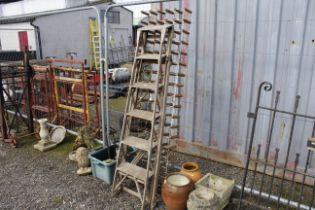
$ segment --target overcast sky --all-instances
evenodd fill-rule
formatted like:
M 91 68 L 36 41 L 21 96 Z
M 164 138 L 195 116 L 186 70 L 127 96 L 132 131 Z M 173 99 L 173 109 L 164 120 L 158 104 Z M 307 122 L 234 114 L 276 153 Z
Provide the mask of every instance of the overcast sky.
M 150 10 L 151 6 L 150 8 L 150 4 L 143 4 L 145 5 L 130 6 L 126 7 L 134 12 L 134 18 L 137 18 L 142 17 L 141 12 L 141 10 L 146 10 L 144 11 Z M 136 0 L 113 0 L 118 3 L 125 2 L 131 2 Z

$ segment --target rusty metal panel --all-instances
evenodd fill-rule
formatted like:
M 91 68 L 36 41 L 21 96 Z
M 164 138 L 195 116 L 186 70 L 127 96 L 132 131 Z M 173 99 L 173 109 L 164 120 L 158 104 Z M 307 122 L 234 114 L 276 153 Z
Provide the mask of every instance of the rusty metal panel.
M 183 107 L 181 111 L 181 138 L 186 141 L 216 148 L 220 150 L 244 154 L 248 143 L 251 122 L 247 117 L 247 112 L 254 109 L 258 85 L 265 80 L 272 82 L 274 86 L 273 93 L 263 97 L 261 102 L 271 106 L 277 90 L 281 90 L 282 97 L 278 106 L 285 110 L 292 111 L 296 93 L 301 95 L 301 104 L 298 112 L 311 115 L 315 113 L 315 86 L 314 82 L 315 60 L 315 12 L 315 0 L 292 1 L 288 0 L 184 0 L 180 3 L 176 2 L 163 4 L 162 8 L 171 7 L 189 7 L 192 11 L 192 20 L 188 62 L 189 69 L 185 80 Z M 279 115 L 276 119 L 281 126 L 275 129 L 273 137 L 279 139 L 277 145 L 285 148 L 291 121 L 283 115 Z M 302 139 L 294 147 L 295 151 L 301 153 L 304 159 L 303 149 L 312 123 L 306 122 L 298 124 L 295 130 L 294 138 Z M 259 129 L 255 137 L 255 141 L 264 142 L 267 137 L 270 118 L 269 114 L 261 113 L 261 119 L 257 125 Z M 160 9 L 161 5 L 153 5 L 153 8 Z

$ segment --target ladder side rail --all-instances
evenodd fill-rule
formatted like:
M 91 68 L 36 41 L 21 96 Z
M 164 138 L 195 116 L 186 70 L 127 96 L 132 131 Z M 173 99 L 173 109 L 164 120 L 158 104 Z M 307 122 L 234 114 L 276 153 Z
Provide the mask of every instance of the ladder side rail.
M 156 165 L 154 173 L 155 175 L 154 177 L 152 190 L 150 202 L 151 204 L 151 209 L 154 207 L 155 203 L 155 194 L 157 187 L 158 177 L 160 166 L 160 162 L 162 146 L 162 142 L 164 134 L 164 123 L 166 118 L 165 113 L 161 114 L 161 124 L 159 132 L 159 137 L 157 149 Z M 161 109 L 163 113 L 164 111 L 165 112 L 166 103 L 167 99 L 168 86 L 169 74 L 169 70 L 172 63 L 171 49 L 172 45 L 172 38 L 174 34 L 174 28 L 172 27 L 168 30 L 170 30 L 170 35 L 168 39 L 168 43 L 167 47 L 168 47 L 166 55 L 166 66 L 164 76 L 164 85 L 165 83 L 164 89 L 164 93 L 162 105 Z
M 166 34 L 166 29 L 162 29 L 160 37 L 160 47 L 158 63 L 158 67 L 159 67 L 156 78 L 155 85 L 155 99 L 153 105 L 153 118 L 151 122 L 151 128 L 150 139 L 149 147 L 151 148 L 148 152 L 147 170 L 146 179 L 145 183 L 146 182 L 143 194 L 144 200 L 145 202 L 146 200 L 146 195 L 148 190 L 148 186 L 147 185 L 149 181 L 149 173 L 152 160 L 152 154 L 153 138 L 154 128 L 155 130 L 156 117 L 157 101 L 159 93 L 159 82 L 160 78 L 162 75 L 162 70 L 163 70 L 162 66 L 163 42 L 165 38 Z M 151 195 L 149 193 L 149 204 L 151 200 Z M 142 209 L 144 209 L 144 204 L 143 202 Z M 161 117 L 160 119 L 159 118 L 161 124 Z

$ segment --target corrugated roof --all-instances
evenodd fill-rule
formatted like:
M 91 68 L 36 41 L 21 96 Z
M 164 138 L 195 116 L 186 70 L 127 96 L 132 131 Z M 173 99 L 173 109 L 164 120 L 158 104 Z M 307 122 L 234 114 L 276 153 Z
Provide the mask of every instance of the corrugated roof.
M 102 1 L 93 2 L 89 2 L 86 4 L 81 6 L 70 8 L 63 9 L 59 10 L 54 10 L 36 13 L 33 13 L 21 15 L 12 16 L 4 17 L 0 18 L 0 24 L 8 24 L 24 22 L 29 22 L 33 20 L 37 17 L 43 16 L 52 15 L 55 13 L 53 12 L 60 13 L 65 12 L 68 10 L 83 7 L 87 7 L 87 10 L 89 6 L 93 6 L 101 4 L 112 3 L 105 0 L 100 0 Z
M 25 17 L 21 17 L 6 19 L 0 19 L 0 24 L 10 24 L 15 23 L 26 22 L 30 22 L 34 20 L 37 16 L 35 15 L 33 16 Z

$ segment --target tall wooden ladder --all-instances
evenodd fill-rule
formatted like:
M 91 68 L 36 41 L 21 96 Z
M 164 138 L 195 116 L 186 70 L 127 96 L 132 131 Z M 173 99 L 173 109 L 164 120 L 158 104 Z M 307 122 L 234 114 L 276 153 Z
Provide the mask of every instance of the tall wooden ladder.
M 139 198 L 142 205 L 142 209 L 155 206 L 151 202 L 156 190 L 152 185 L 158 177 L 159 169 L 159 163 L 162 146 L 162 142 L 164 134 L 165 110 L 167 95 L 169 71 L 172 64 L 172 56 L 171 54 L 172 40 L 174 36 L 173 24 L 164 24 L 166 25 L 146 26 L 138 29 L 137 36 L 137 43 L 129 89 L 120 139 L 120 147 L 117 156 L 117 165 L 114 178 L 113 187 L 113 192 L 116 193 L 121 189 Z M 147 136 L 144 130 L 140 132 L 133 132 L 133 127 L 139 125 L 139 123 L 147 123 Z M 133 157 L 128 156 L 128 148 L 133 148 L 137 149 L 137 154 Z M 147 74 L 151 75 L 148 78 Z
M 97 71 L 100 67 L 100 63 L 99 61 L 100 57 L 99 38 L 99 34 L 98 23 L 96 19 L 94 18 L 90 18 L 89 24 L 90 28 L 89 33 L 90 51 L 90 69 L 92 70 L 94 66 L 95 71 L 96 69 Z

